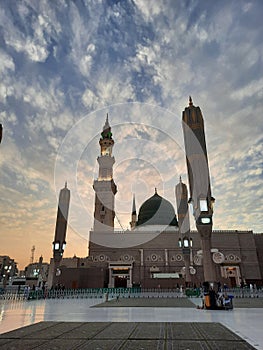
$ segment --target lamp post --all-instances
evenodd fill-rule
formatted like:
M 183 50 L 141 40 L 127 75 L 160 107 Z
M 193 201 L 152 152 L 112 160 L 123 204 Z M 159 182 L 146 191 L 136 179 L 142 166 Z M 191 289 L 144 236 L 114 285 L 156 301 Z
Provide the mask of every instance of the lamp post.
M 184 269 L 185 273 L 185 278 L 186 286 L 190 283 L 192 282 L 191 274 L 195 274 L 196 270 L 193 268 L 192 263 L 192 249 L 193 243 L 192 238 L 190 238 L 184 237 L 183 239 L 179 238 L 178 243 L 179 246 L 182 250 L 183 255 L 184 259 L 185 267 Z
M 195 219 L 197 231 L 200 234 L 203 259 L 204 281 L 211 282 L 209 283 L 214 283 L 216 279 L 215 266 L 212 258 L 211 251 L 212 246 L 211 245 L 212 226 L 213 204 L 215 200 L 213 197 L 210 197 L 210 201 L 208 198 L 200 198 L 195 203 L 191 197 L 189 203 L 193 210 L 193 215 Z

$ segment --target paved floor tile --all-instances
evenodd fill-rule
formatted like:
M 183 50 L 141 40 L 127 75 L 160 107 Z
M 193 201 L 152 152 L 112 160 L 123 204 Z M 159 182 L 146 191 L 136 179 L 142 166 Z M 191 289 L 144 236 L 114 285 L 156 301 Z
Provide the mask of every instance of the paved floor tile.
M 186 327 L 186 323 L 182 322 L 183 323 L 168 323 L 167 326 L 167 339 L 171 339 L 182 340 L 184 339 L 199 340 L 203 338 L 199 331 L 196 329 L 195 324 L 189 323 L 188 323 Z
M 14 340 L 12 339 L 6 339 L 2 338 L 1 340 L 0 338 L 0 348 L 1 350 L 3 345 L 11 342 L 12 341 Z
M 197 307 L 187 298 L 122 298 L 118 300 L 120 301 L 116 301 L 116 299 L 113 299 L 107 302 L 104 302 L 100 304 L 91 307 L 93 308 L 108 307 L 176 307 L 193 308 Z
M 38 330 L 31 334 L 30 333 L 30 338 L 40 339 L 53 339 L 58 337 L 62 335 L 67 332 L 71 331 L 77 328 L 83 324 L 82 322 L 60 322 L 53 326 L 48 328 L 48 330 L 44 329 L 39 331 Z
M 20 330 L 3 334 L 0 340 L 1 350 L 91 350 L 180 350 L 250 350 L 255 349 L 241 338 L 219 323 L 205 322 L 96 322 L 42 322 L 30 326 L 22 328 Z
M 93 338 L 96 334 L 100 333 L 103 329 L 110 325 L 110 322 L 100 322 L 96 323 L 84 323 L 80 326 L 70 331 L 64 333 L 57 338 L 76 339 L 89 339 Z
M 79 350 L 120 350 L 124 341 L 123 339 L 119 340 L 114 339 L 114 340 L 105 340 L 93 339 L 95 340 L 90 340 L 82 344 L 81 345 L 78 349 Z
M 40 346 L 38 346 L 33 350 L 71 350 L 82 349 L 82 345 L 84 342 L 83 340 L 79 339 L 69 339 L 65 340 L 59 339 L 53 339 L 46 342 Z
M 137 339 L 135 340 L 128 340 L 123 345 L 120 350 L 163 350 L 165 349 L 164 342 L 163 340 L 145 340 Z
M 166 349 L 169 350 L 209 350 L 213 349 L 214 350 L 214 348 L 210 348 L 208 344 L 204 341 L 196 340 L 168 340 Z M 237 350 L 239 349 L 234 349 Z
M 254 350 L 256 349 L 249 344 L 243 341 L 225 341 L 223 340 L 219 342 L 217 341 L 210 341 L 206 342 L 208 343 L 210 347 L 209 349 L 218 350 Z
M 23 327 L 6 333 L 0 334 L 0 339 L 3 338 L 20 338 L 22 337 L 31 335 L 32 333 L 39 332 L 43 330 L 45 333 L 47 328 L 56 326 L 60 322 L 40 322 L 33 325 Z
M 158 323 L 155 322 L 151 323 L 137 323 L 137 326 L 134 332 L 130 335 L 129 339 L 165 339 L 166 329 L 166 323 Z
M 195 323 L 194 328 L 199 332 L 203 339 L 209 340 L 213 339 L 218 340 L 228 340 L 226 341 L 232 340 L 236 340 L 240 339 L 238 335 L 236 335 L 225 327 L 219 323 Z
M 35 349 L 42 344 L 44 345 L 47 341 L 46 340 L 34 339 L 17 339 L 2 345 L 1 346 L 1 350 L 28 350 Z M 48 349 L 47 346 L 46 348 L 42 348 L 44 349 Z
M 136 327 L 136 323 L 120 323 L 116 322 L 118 323 L 112 323 L 107 327 L 100 332 L 98 332 L 94 338 L 97 339 L 127 339 L 134 330 Z

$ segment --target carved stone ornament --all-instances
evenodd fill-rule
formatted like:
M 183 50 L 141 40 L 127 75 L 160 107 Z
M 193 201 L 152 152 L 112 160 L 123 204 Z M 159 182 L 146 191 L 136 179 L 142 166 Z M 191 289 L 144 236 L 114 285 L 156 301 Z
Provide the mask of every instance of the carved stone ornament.
M 195 255 L 193 259 L 194 264 L 198 266 L 201 266 L 202 264 L 202 255 Z
M 134 261 L 134 257 L 128 254 L 123 254 L 125 255 L 122 255 L 120 260 L 125 261 Z
M 151 266 L 153 267 L 150 267 L 150 272 L 158 272 L 161 270 L 157 267 L 155 266 Z
M 217 264 L 220 264 L 224 262 L 225 260 L 224 254 L 220 252 L 214 252 L 212 257 L 214 262 Z
M 182 254 L 175 254 L 177 255 L 173 255 L 171 258 L 171 261 L 175 262 L 173 261 L 178 261 L 179 262 L 183 260 L 183 258 Z
M 109 257 L 103 254 L 100 254 L 96 256 L 93 260 L 93 261 L 98 262 L 100 262 L 109 261 Z
M 190 273 L 191 275 L 195 275 L 196 273 L 196 269 L 195 268 L 191 266 L 189 272 L 190 270 Z
M 227 255 L 226 254 L 225 260 L 228 262 L 232 262 L 234 263 L 239 262 L 241 261 L 240 257 L 234 254 L 235 253 L 231 253 Z
M 152 262 L 163 261 L 163 260 L 160 255 L 155 254 L 151 254 L 150 258 Z

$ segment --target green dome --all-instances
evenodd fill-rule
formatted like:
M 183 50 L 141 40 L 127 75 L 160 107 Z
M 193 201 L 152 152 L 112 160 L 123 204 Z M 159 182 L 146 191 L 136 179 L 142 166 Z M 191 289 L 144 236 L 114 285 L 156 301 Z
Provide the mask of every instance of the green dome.
M 173 207 L 171 203 L 156 193 L 154 195 L 144 202 L 140 208 L 139 212 L 138 219 L 136 226 L 143 225 L 161 225 L 174 226 L 178 226 L 176 215 Z

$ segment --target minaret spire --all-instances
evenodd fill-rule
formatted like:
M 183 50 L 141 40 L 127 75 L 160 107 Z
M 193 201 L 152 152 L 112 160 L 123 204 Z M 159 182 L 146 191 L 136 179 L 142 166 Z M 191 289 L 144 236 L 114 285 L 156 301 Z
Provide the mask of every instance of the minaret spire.
M 108 114 L 107 112 L 105 124 L 103 128 L 103 131 L 109 129 L 110 128 L 108 116 Z
M 135 194 L 133 194 L 133 201 L 132 210 L 132 214 L 136 214 L 136 207 L 135 198 Z
M 130 227 L 131 225 L 131 230 L 133 230 L 135 228 L 137 219 L 136 207 L 135 198 L 135 194 L 133 194 L 132 210 L 131 218 Z

